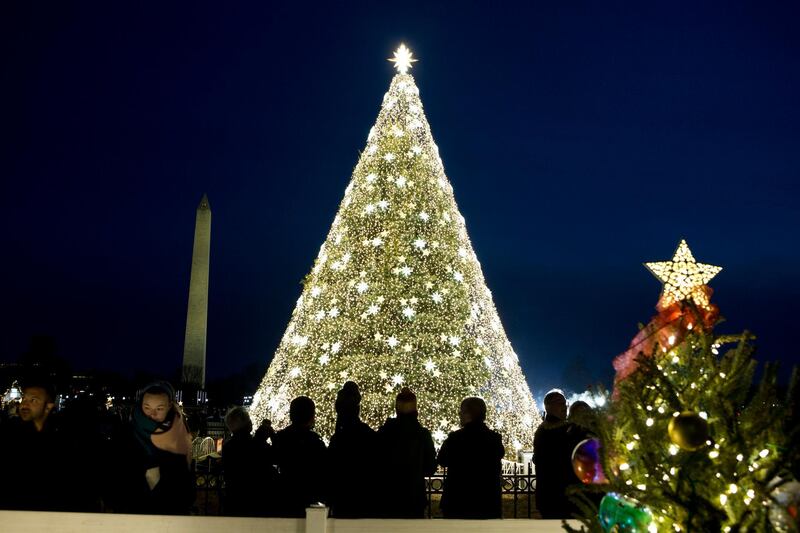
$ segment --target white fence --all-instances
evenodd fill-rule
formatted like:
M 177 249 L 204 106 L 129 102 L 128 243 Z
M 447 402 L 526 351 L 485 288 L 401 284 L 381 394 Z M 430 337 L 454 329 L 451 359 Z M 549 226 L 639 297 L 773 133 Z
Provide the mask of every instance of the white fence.
M 207 456 L 216 452 L 216 441 L 210 437 L 197 437 L 192 442 L 192 458 L 196 460 Z
M 131 533 L 152 532 L 175 533 L 371 533 L 379 532 L 396 533 L 493 532 L 502 533 L 539 533 L 563 531 L 560 521 L 522 519 L 518 520 L 399 520 L 381 520 L 367 519 L 359 520 L 327 519 L 327 508 L 307 510 L 307 519 L 216 517 L 139 515 L 0 511 L 0 531 L 19 533 L 106 533 Z M 577 523 L 569 522 L 577 528 Z
M 522 462 L 510 461 L 505 459 L 501 459 L 502 475 L 510 475 L 514 474 L 523 475 L 531 474 L 535 475 L 535 464 L 531 461 Z

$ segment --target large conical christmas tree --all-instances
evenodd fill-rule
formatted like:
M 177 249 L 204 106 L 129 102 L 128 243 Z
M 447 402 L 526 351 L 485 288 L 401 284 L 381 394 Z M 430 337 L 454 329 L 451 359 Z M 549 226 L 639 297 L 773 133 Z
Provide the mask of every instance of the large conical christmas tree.
M 285 333 L 253 401 L 251 412 L 256 422 L 268 417 L 277 428 L 287 424 L 289 403 L 297 395 L 307 395 L 317 403 L 316 431 L 328 438 L 335 426 L 334 402 L 337 390 L 349 379 L 358 383 L 362 391 L 362 418 L 375 428 L 393 413 L 395 395 L 406 385 L 417 393 L 421 422 L 431 430 L 438 445 L 458 424 L 458 407 L 464 396 L 483 396 L 489 409 L 488 423 L 503 434 L 509 456 L 532 442 L 532 434 L 540 418 L 513 349 L 506 336 L 465 227 L 428 124 L 414 79 L 407 71 L 414 60 L 403 45 L 392 60 L 398 68 L 353 174 L 329 233 L 307 278 Z

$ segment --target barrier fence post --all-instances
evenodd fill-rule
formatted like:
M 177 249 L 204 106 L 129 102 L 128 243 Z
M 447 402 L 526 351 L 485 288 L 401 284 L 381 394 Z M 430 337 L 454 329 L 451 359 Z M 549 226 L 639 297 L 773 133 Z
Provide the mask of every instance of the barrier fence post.
M 327 525 L 327 520 L 329 512 L 329 508 L 322 504 L 314 504 L 306 509 L 305 533 L 326 533 Z
M 527 487 L 527 518 L 531 519 L 532 515 L 532 495 L 534 492 L 534 485 L 533 470 L 532 465 L 529 461 L 526 465 Z

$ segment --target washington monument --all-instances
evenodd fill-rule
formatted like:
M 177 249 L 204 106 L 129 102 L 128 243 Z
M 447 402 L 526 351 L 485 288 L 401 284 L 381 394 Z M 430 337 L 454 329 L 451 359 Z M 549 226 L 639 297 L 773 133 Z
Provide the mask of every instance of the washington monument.
M 196 212 L 196 218 L 186 326 L 182 374 L 183 387 L 202 391 L 205 387 L 206 342 L 207 330 L 207 312 L 209 277 L 211 211 L 207 196 L 204 193 Z

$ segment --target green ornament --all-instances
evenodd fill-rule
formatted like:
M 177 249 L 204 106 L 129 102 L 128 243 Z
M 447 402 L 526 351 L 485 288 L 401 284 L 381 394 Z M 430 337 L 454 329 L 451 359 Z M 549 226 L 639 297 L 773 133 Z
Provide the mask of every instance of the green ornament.
M 601 501 L 598 515 L 601 526 L 606 533 L 613 531 L 634 533 L 646 533 L 653 519 L 651 510 L 634 499 L 612 492 L 605 495 Z

